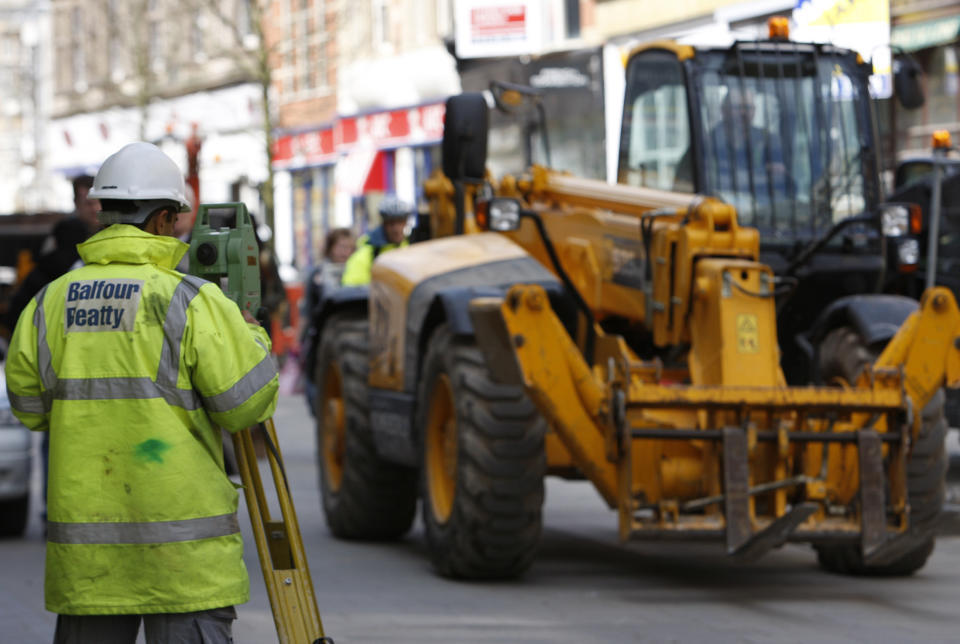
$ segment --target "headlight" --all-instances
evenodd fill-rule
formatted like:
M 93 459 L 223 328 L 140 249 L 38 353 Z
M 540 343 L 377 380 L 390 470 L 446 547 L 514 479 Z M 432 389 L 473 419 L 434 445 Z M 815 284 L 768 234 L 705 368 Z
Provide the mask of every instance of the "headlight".
M 900 241 L 898 245 L 898 257 L 901 265 L 915 265 L 919 262 L 920 250 L 918 239 L 909 238 Z
M 489 229 L 500 232 L 515 230 L 519 227 L 520 215 L 520 211 L 521 207 L 519 202 L 513 199 L 496 198 L 491 200 L 488 205 Z
M 910 224 L 910 211 L 908 207 L 904 205 L 892 204 L 885 204 L 881 216 L 882 231 L 885 236 L 892 237 L 899 237 L 907 234 Z

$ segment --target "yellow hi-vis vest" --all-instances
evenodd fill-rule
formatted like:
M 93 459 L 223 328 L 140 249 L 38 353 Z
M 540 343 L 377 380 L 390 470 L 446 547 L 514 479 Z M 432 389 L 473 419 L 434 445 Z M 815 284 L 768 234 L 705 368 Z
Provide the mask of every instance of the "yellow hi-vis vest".
M 353 252 L 345 263 L 341 280 L 341 286 L 361 286 L 368 285 L 371 281 L 372 264 L 379 254 L 395 249 L 409 246 L 409 241 L 405 239 L 398 244 L 386 243 L 376 247 L 371 241 L 369 235 L 364 235 L 358 240 L 357 249 Z
M 50 432 L 48 511 L 45 592 L 47 610 L 62 614 L 134 614 L 190 612 L 243 603 L 250 597 L 237 514 L 238 494 L 224 471 L 220 426 L 235 432 L 270 417 L 276 406 L 278 379 L 264 331 L 245 322 L 238 308 L 213 284 L 172 270 L 188 247 L 174 238 L 155 236 L 128 225 L 113 225 L 77 247 L 86 265 L 57 279 L 41 290 L 20 317 L 8 352 L 6 374 L 12 410 L 30 429 Z

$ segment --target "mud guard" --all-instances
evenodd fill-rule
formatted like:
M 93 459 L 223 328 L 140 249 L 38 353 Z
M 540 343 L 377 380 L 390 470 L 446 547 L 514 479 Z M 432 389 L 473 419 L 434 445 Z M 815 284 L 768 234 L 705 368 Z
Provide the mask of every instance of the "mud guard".
M 818 346 L 830 330 L 842 325 L 848 325 L 854 328 L 868 346 L 889 341 L 908 317 L 920 307 L 916 300 L 904 296 L 880 294 L 846 296 L 835 301 L 821 313 L 809 332 L 797 336 L 797 342 L 809 359 L 811 367 L 811 380 L 816 382 L 818 378 L 815 366 L 818 362 Z
M 307 378 L 313 383 L 314 377 L 313 369 L 309 367 L 315 363 L 323 328 L 326 322 L 333 314 L 348 310 L 354 310 L 361 313 L 366 312 L 369 298 L 369 286 L 352 286 L 338 288 L 329 293 L 325 293 L 318 307 L 311 314 L 310 326 L 306 335 L 303 356 L 303 364 L 307 366 L 305 370 Z
M 471 301 L 503 297 L 512 284 L 491 286 L 453 286 L 433 291 L 428 305 L 414 293 L 408 312 L 406 366 L 408 373 L 419 373 L 421 358 L 432 330 L 444 321 L 456 336 L 475 337 L 477 331 L 471 313 Z M 421 449 L 414 422 L 416 411 L 416 394 L 414 390 L 392 391 L 371 387 L 369 394 L 371 421 L 377 452 L 383 459 L 409 466 L 418 466 Z M 544 279 L 538 274 L 540 284 L 551 294 L 561 295 L 563 289 L 558 282 Z M 481 343 L 490 370 L 496 379 L 499 372 L 491 362 L 496 360 Z M 513 361 L 512 351 L 508 358 Z M 414 377 L 409 382 L 418 382 Z

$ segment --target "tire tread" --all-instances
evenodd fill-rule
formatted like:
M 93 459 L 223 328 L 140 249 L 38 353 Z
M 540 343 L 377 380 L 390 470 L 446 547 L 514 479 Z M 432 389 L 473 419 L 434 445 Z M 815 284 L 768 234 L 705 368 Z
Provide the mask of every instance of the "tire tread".
M 368 323 L 365 316 L 347 313 L 335 315 L 326 325 L 319 349 L 315 379 L 317 386 L 317 457 L 322 504 L 328 525 L 334 536 L 344 539 L 371 540 L 390 540 L 399 538 L 409 531 L 415 517 L 416 505 L 416 470 L 384 461 L 376 452 L 367 406 L 368 346 Z M 322 453 L 323 411 L 320 407 L 327 364 L 335 360 L 340 368 L 346 427 L 343 479 L 339 491 L 331 490 L 327 484 Z
M 543 443 L 547 425 L 522 388 L 495 382 L 488 373 L 482 353 L 470 339 L 458 338 L 444 325 L 436 330 L 429 343 L 418 401 L 418 426 L 425 429 L 427 401 L 433 380 L 438 372 L 446 372 L 451 381 L 458 427 L 458 464 L 454 510 L 444 526 L 433 518 L 428 498 L 429 491 L 425 476 L 422 484 L 424 522 L 433 565 L 440 574 L 454 578 L 491 579 L 514 578 L 527 570 L 536 555 L 542 530 L 543 479 L 547 470 Z

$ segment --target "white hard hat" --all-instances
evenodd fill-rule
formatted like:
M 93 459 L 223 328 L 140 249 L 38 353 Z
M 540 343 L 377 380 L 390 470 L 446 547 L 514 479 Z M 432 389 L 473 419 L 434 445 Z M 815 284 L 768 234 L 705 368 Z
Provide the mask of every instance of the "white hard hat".
M 137 207 L 134 211 L 115 212 L 107 204 L 103 204 L 103 210 L 98 216 L 102 224 L 125 223 L 138 224 L 143 222 L 147 216 L 163 203 L 176 202 L 180 212 L 189 212 L 191 207 L 185 196 L 185 184 L 183 176 L 177 165 L 155 145 L 144 142 L 135 142 L 127 145 L 106 159 L 96 174 L 93 187 L 87 196 L 92 199 L 133 201 Z

